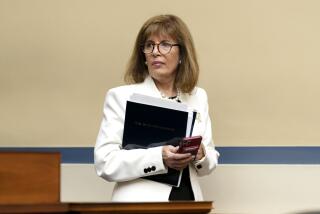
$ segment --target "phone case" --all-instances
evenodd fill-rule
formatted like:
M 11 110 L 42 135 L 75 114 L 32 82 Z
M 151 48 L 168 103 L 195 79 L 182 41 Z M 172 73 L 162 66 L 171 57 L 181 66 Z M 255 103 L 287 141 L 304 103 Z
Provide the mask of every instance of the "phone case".
M 180 142 L 178 153 L 191 153 L 192 155 L 196 155 L 200 146 L 202 139 L 202 137 L 200 136 L 192 136 L 194 137 L 189 137 L 183 138 Z

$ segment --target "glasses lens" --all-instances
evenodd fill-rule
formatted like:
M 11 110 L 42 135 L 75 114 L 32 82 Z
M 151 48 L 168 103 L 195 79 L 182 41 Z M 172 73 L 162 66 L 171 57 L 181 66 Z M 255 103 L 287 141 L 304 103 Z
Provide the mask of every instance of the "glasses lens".
M 163 54 L 165 54 L 169 53 L 172 47 L 172 45 L 170 43 L 166 42 L 161 42 L 158 47 L 159 47 L 159 51 Z
M 154 44 L 150 42 L 148 42 L 144 44 L 143 48 L 143 52 L 149 54 L 147 53 L 151 53 L 153 50 Z

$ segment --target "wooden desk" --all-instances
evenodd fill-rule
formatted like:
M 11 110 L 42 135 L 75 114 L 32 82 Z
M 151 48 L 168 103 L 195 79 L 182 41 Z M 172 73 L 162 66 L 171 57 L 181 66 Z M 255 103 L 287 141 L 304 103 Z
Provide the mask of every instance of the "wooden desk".
M 184 201 L 179 202 L 156 202 L 134 203 L 119 203 L 115 202 L 111 203 L 73 203 L 69 204 L 70 211 L 83 214 L 88 214 L 103 213 L 107 214 L 111 213 L 127 214 L 140 213 L 147 214 L 174 213 L 209 213 L 213 207 L 212 206 L 212 202 L 206 201 L 196 202 Z
M 0 205 L 0 214 L 15 214 L 19 213 L 30 214 L 46 214 L 63 214 L 61 213 L 70 214 L 127 214 L 162 214 L 173 213 L 206 214 L 210 212 L 212 208 L 212 202 L 207 201 L 197 202 L 193 202 L 184 201 L 180 202 L 157 202 L 135 203 L 75 203 L 37 204 L 20 204 Z
M 60 153 L 18 152 L 0 152 L 0 204 L 47 204 L 60 203 Z
M 43 214 L 48 213 L 53 214 L 64 213 L 68 213 L 69 211 L 69 206 L 68 204 L 60 203 L 53 203 L 51 204 L 7 204 L 9 205 L 0 204 L 0 214 L 15 214 L 19 213 L 28 214 Z

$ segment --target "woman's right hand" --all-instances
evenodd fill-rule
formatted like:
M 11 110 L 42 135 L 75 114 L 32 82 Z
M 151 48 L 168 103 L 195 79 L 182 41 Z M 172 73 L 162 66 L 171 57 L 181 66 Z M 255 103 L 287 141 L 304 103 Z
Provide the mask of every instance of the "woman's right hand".
M 175 146 L 169 145 L 165 145 L 167 146 L 163 146 L 162 151 L 162 156 L 164 164 L 168 167 L 171 168 L 178 170 L 181 170 L 185 168 L 194 158 L 195 157 L 190 154 L 192 153 L 187 153 L 183 154 L 177 153 L 179 146 L 173 147 Z

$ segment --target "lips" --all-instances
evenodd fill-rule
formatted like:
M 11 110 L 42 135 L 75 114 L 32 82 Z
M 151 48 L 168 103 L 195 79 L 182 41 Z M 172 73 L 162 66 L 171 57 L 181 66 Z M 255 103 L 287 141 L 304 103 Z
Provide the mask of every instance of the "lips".
M 164 64 L 163 62 L 159 61 L 153 61 L 152 64 L 154 66 L 160 66 Z

